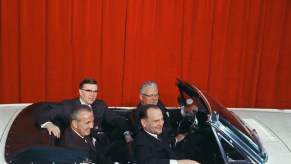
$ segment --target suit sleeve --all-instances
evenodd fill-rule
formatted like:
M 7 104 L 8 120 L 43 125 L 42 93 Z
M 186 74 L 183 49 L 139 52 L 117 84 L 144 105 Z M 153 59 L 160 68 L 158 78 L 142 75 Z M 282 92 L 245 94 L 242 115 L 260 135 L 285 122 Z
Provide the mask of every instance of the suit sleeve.
M 140 123 L 139 110 L 140 112 L 139 108 L 136 108 L 135 112 L 134 110 L 134 121 L 133 119 L 134 122 L 133 123 L 135 131 L 137 131 L 142 128 L 141 121 Z
M 139 143 L 135 143 L 134 146 L 134 154 L 136 158 L 137 162 L 137 163 L 142 164 L 169 164 L 170 162 L 170 160 L 168 159 L 154 158 L 154 155 L 150 148 L 147 146 Z
M 131 130 L 130 129 L 128 124 L 128 120 L 127 119 L 116 114 L 115 111 L 113 111 L 107 108 L 105 111 L 104 117 L 107 122 L 115 127 L 116 127 L 120 128 L 123 132 Z
M 55 104 L 55 105 L 43 107 L 44 108 L 48 108 L 46 109 L 39 109 L 42 110 L 46 110 L 42 112 L 36 116 L 36 124 L 40 129 L 41 127 L 41 125 L 47 122 L 52 121 L 57 117 L 62 115 L 63 113 L 64 112 L 60 109 L 62 109 L 62 105 L 60 104 Z
M 169 118 L 170 121 L 172 125 L 177 123 L 178 122 L 183 119 L 183 117 L 181 113 L 181 110 L 179 109 L 170 110 L 165 107 L 162 101 L 159 100 L 158 105 L 161 108 L 163 108 Z
M 124 117 L 119 116 L 115 111 L 108 109 L 108 107 L 102 100 L 98 100 L 94 105 L 95 113 L 95 124 L 100 125 L 102 124 L 103 119 L 108 123 L 113 126 L 116 127 L 120 128 L 123 132 L 128 131 L 129 131 L 129 129 L 128 120 Z

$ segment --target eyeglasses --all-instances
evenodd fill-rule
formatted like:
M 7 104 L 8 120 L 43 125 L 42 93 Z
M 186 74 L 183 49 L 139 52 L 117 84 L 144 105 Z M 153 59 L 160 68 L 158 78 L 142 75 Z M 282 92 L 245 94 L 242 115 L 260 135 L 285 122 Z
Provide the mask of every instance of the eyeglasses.
M 84 89 L 80 89 L 88 93 L 90 93 L 97 94 L 98 90 L 94 90 Z
M 157 97 L 159 96 L 159 93 L 155 94 L 149 94 L 151 95 L 145 94 L 142 93 L 142 95 L 150 98 Z

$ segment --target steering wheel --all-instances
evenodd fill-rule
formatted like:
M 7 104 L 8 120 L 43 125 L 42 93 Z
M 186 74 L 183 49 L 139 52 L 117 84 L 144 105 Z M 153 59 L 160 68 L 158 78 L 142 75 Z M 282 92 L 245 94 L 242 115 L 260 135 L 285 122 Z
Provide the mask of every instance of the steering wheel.
M 198 106 L 196 102 L 190 97 L 189 96 L 186 100 L 186 104 L 184 107 L 183 103 L 184 104 L 182 99 L 179 95 L 178 99 L 178 103 L 182 106 L 180 107 L 186 112 L 186 116 L 178 123 L 177 132 L 177 134 L 184 134 L 193 133 L 197 132 L 199 128 L 198 121 L 196 117 L 196 114 L 198 110 Z

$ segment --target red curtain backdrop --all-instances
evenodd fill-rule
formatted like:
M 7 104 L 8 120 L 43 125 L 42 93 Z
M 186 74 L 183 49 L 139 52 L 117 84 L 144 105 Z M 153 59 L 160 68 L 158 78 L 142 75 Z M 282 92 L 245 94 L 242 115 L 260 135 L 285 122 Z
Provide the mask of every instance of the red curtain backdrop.
M 138 90 L 140 85 L 147 80 L 152 80 L 157 82 L 159 86 L 160 97 L 167 106 L 179 106 L 176 102 L 178 91 L 175 85 L 177 77 L 195 84 L 215 97 L 227 107 L 291 108 L 291 91 L 290 87 L 291 75 L 291 0 L 285 0 L 115 0 L 1 0 L 0 13 L 0 103 L 27 103 L 43 101 L 60 101 L 78 96 L 78 84 L 84 77 L 91 77 L 96 78 L 99 84 L 99 90 L 98 97 L 106 101 L 109 106 L 135 106 L 138 102 Z

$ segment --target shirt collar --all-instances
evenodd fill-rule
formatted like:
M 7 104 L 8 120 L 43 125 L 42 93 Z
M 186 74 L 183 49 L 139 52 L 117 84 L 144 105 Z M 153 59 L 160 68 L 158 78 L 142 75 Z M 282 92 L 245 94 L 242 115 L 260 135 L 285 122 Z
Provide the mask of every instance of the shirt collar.
M 158 138 L 157 134 L 154 134 L 149 132 L 144 129 L 145 132 L 157 139 L 158 139 Z
M 79 136 L 83 139 L 85 137 L 82 136 L 76 131 L 72 128 L 73 131 Z
M 89 104 L 86 104 L 85 101 L 84 103 L 80 97 L 79 99 L 82 105 L 87 105 L 91 108 L 93 107 Z

